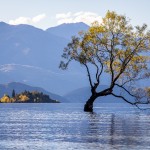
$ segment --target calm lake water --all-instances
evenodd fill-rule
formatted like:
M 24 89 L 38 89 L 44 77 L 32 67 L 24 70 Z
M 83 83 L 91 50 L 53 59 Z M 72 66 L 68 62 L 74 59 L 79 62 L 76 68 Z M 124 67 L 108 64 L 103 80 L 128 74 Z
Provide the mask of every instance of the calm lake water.
M 0 150 L 75 150 L 114 150 L 112 149 L 120 150 L 143 150 L 150 149 L 150 111 L 140 111 L 137 109 L 127 105 L 119 104 L 96 104 L 94 109 L 95 113 L 87 113 L 83 112 L 83 104 L 0 104 Z

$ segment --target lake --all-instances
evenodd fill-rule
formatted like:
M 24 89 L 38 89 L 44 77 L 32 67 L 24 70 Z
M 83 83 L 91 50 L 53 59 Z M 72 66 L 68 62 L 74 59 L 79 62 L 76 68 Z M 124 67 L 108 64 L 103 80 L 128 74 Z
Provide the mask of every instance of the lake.
M 98 150 L 102 149 L 107 150 L 141 150 L 145 150 L 150 149 L 150 111 L 141 111 L 129 105 L 123 104 L 95 104 L 94 109 L 95 113 L 89 113 L 83 112 L 83 104 L 67 104 L 62 103 L 56 104 L 15 104 L 0 104 L 0 150 L 88 150 Z

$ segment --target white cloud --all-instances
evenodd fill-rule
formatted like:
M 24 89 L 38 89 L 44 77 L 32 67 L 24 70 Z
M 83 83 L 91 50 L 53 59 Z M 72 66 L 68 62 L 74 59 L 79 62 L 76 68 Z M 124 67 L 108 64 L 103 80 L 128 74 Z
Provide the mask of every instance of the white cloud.
M 56 73 L 58 72 L 53 72 L 52 70 L 40 68 L 40 67 L 28 65 L 14 64 L 3 64 L 5 65 L 0 65 L 0 73 L 3 72 L 4 73 L 11 72 L 15 70 L 19 70 L 18 69 L 20 70 L 20 68 L 26 68 L 24 69 L 28 68 L 27 69 L 35 70 L 43 72 L 50 74 L 60 75 L 64 75 L 65 74 Z
M 5 72 L 6 73 L 14 70 L 14 66 L 10 65 L 12 64 L 7 64 L 5 65 L 0 65 L 0 72 Z
M 102 17 L 95 13 L 91 12 L 84 12 L 80 11 L 82 12 L 72 13 L 70 12 L 66 13 L 56 14 L 57 24 L 68 23 L 72 23 L 83 22 L 89 25 L 91 25 L 94 21 L 98 21 L 100 24 L 102 21 Z
M 57 22 L 58 26 L 59 24 L 68 23 L 74 23 L 74 20 L 71 18 L 61 18 L 63 19 L 59 19 Z
M 41 14 L 39 15 L 38 15 L 32 18 L 32 20 L 35 24 L 36 23 L 40 21 L 46 17 L 46 14 Z
M 14 25 L 23 24 L 32 24 L 37 23 L 44 19 L 46 16 L 47 15 L 43 13 L 43 14 L 38 15 L 32 18 L 28 17 L 20 17 L 14 20 L 10 20 L 9 23 L 10 24 Z
M 14 25 L 21 24 L 31 24 L 31 21 L 32 19 L 25 17 L 20 17 L 14 20 L 10 20 L 9 23 L 10 24 Z

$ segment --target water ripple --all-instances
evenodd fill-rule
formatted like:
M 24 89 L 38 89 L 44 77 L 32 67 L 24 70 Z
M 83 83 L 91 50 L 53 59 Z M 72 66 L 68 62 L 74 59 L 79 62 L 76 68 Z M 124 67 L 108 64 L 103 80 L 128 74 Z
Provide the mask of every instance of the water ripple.
M 141 149 L 143 150 L 150 149 L 150 114 L 146 112 L 142 112 L 132 107 L 125 106 L 120 104 L 116 105 L 108 105 L 98 104 L 95 108 L 96 113 L 86 113 L 82 111 L 83 104 L 18 104 L 0 104 L 0 150 L 26 150 L 30 149 L 35 150 L 72 150 L 76 149 L 83 150 L 97 150 L 101 149 L 110 150 L 114 149 L 119 150 L 124 150 L 128 149 L 137 150 Z

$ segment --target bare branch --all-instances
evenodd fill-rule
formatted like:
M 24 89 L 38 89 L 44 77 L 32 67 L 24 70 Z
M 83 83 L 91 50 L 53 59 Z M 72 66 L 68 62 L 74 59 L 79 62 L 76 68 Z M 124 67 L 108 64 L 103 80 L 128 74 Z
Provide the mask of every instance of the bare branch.
M 132 92 L 129 92 L 126 88 L 121 85 L 115 83 L 115 85 L 121 88 L 129 94 L 130 96 L 135 97 L 137 96 L 134 95 L 130 93 Z
M 124 97 L 120 95 L 117 95 L 113 93 L 110 94 L 113 95 L 115 97 L 123 99 L 124 101 L 132 105 L 135 105 L 135 103 L 129 101 Z
M 91 77 L 89 69 L 87 65 L 88 64 L 83 64 L 86 68 L 88 75 L 89 80 L 91 88 L 93 88 L 92 80 Z
M 142 110 L 146 110 L 150 109 L 150 108 L 143 108 L 139 107 L 139 104 L 143 104 L 141 105 L 145 104 L 149 104 L 149 102 L 148 101 L 144 102 L 133 102 L 129 101 L 124 97 L 120 95 L 117 95 L 113 93 L 110 94 L 113 95 L 115 97 L 123 99 L 124 101 L 132 105 L 137 107 L 138 109 Z

